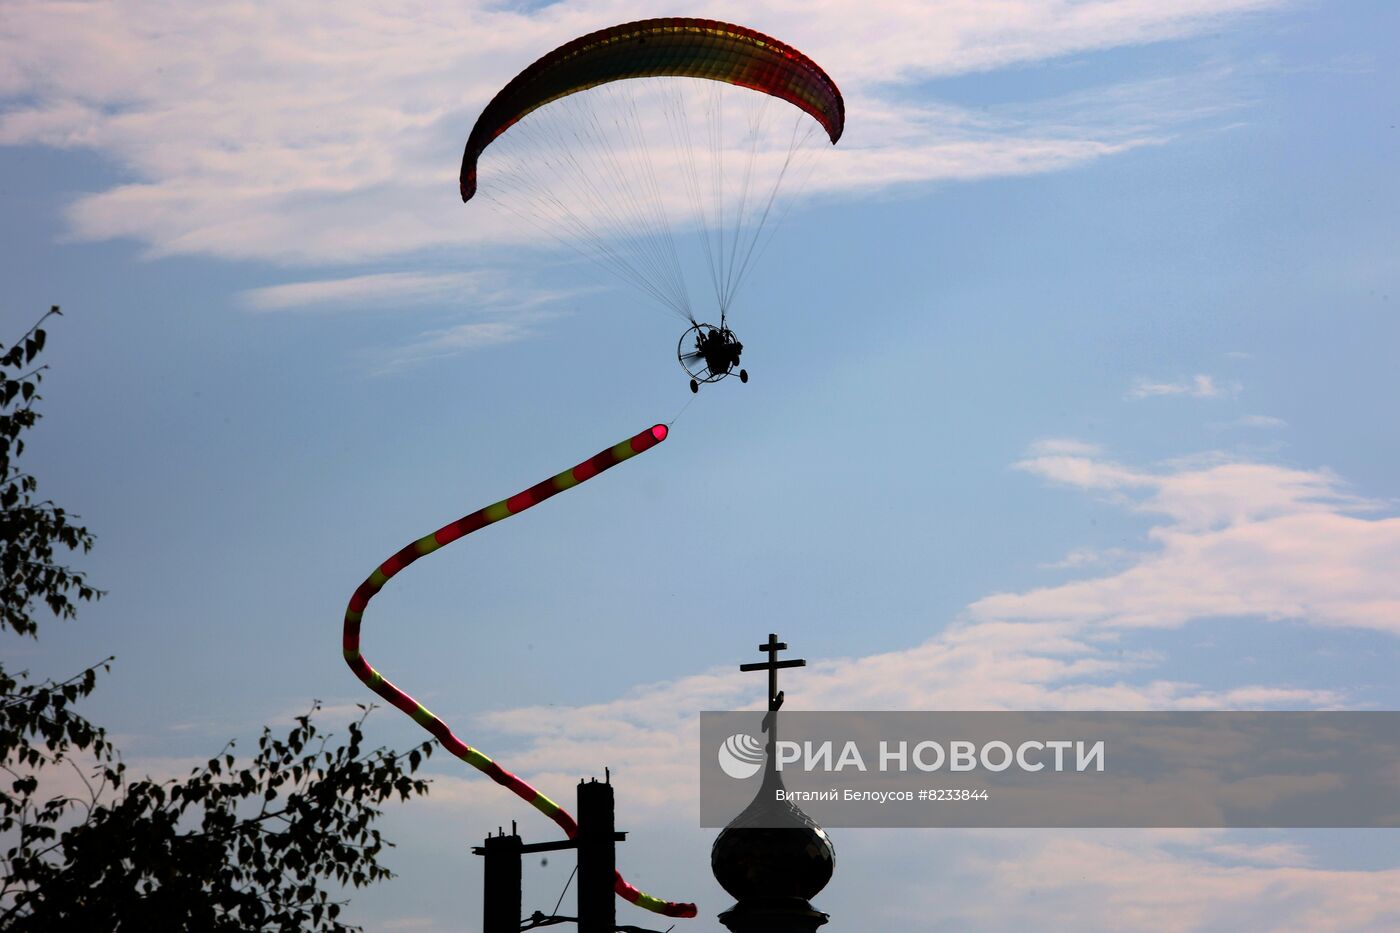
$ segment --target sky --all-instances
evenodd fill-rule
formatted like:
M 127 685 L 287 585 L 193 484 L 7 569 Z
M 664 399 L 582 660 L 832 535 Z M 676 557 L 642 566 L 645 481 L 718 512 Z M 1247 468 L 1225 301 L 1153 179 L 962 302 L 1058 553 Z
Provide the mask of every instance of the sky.
M 33 642 L 6 642 L 6 663 L 49 676 L 117 655 L 87 711 L 114 733 L 131 769 L 169 776 L 320 701 L 339 729 L 370 696 L 340 659 L 342 608 L 357 583 L 399 546 L 660 421 L 673 424 L 666 444 L 545 505 L 418 563 L 378 595 L 363 624 L 366 657 L 481 749 L 567 805 L 577 779 L 610 769 L 619 794 L 620 870 L 644 891 L 701 905 L 677 930 L 714 931 L 729 901 L 707 870 L 711 832 L 698 829 L 696 737 L 699 710 L 754 707 L 764 685 L 736 670 L 774 630 L 810 665 L 784 678 L 790 709 L 1396 709 L 1400 627 L 1400 433 L 1396 429 L 1400 10 L 1390 2 L 1278 0 L 986 0 L 657 4 L 35 2 L 7 0 L 0 10 L 0 317 L 7 342 L 55 303 L 41 421 L 24 456 L 46 495 L 81 515 L 98 544 L 79 564 L 109 595 Z M 735 20 L 783 39 L 818 60 L 845 92 L 848 125 L 766 251 L 733 318 L 752 378 L 690 392 L 673 359 L 678 320 L 456 196 L 462 142 L 491 94 L 541 53 L 592 29 L 656 14 Z M 1366 930 L 1400 926 L 1400 842 L 1392 831 L 837 831 L 835 879 L 815 901 L 836 928 L 935 929 Z M 430 796 L 385 814 L 395 881 L 354 894 L 348 917 L 372 930 L 478 930 L 481 870 L 467 849 L 513 819 L 529 842 L 552 838 L 552 825 L 463 764 L 440 752 Z M 552 907 L 568 870 L 561 857 L 526 868 L 526 911 Z M 366 724 L 370 740 L 403 748 L 423 737 L 399 712 L 380 708 Z M 653 916 L 619 904 L 619 922 L 664 928 Z

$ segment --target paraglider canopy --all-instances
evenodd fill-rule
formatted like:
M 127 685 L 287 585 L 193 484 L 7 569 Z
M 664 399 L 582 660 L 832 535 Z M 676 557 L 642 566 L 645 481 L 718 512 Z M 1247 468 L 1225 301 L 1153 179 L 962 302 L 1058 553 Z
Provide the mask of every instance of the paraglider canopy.
M 487 145 L 535 109 L 560 98 L 613 81 L 647 77 L 690 77 L 714 80 L 756 90 L 790 102 L 817 119 L 835 145 L 844 130 L 844 102 L 836 85 L 814 61 L 781 41 L 742 26 L 706 19 L 671 17 L 636 21 L 604 29 L 573 40 L 540 58 L 513 79 L 490 102 L 474 126 L 465 148 L 459 180 L 462 201 L 471 200 L 477 189 L 477 161 Z

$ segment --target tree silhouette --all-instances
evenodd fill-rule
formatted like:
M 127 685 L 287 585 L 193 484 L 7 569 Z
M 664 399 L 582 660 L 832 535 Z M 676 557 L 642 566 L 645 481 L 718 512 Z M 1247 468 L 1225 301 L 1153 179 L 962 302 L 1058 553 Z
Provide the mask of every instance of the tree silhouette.
M 297 930 L 338 931 L 355 929 L 337 920 L 344 902 L 332 898 L 331 885 L 361 887 L 393 876 L 377 859 L 388 842 L 372 826 L 385 800 L 427 794 L 428 782 L 412 776 L 435 747 L 428 741 L 406 752 L 364 748 L 362 725 L 370 707 L 348 729 L 349 743 L 338 746 L 312 722 L 319 702 L 282 738 L 264 728 L 254 758 L 240 761 L 231 742 L 181 781 L 130 777 L 104 729 L 74 711 L 115 659 L 110 657 L 65 680 L 32 681 L 27 672 L 0 671 L 0 836 L 4 874 L 0 882 L 0 930 Z M 59 563 L 55 551 L 87 552 L 94 535 L 50 500 L 37 500 L 38 480 L 14 465 L 24 450 L 24 433 L 37 422 L 38 387 L 48 367 L 35 364 L 45 346 L 44 322 L 61 311 L 55 306 L 13 345 L 0 351 L 0 630 L 37 639 L 39 614 L 46 608 L 55 618 L 74 618 L 78 603 L 103 596 L 83 574 Z M 65 767 L 81 778 L 84 794 L 72 795 L 46 790 Z

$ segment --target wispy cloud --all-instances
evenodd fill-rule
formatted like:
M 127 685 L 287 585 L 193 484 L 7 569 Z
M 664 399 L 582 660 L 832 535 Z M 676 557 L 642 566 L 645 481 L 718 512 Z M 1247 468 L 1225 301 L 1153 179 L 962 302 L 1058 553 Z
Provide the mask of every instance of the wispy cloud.
M 482 296 L 484 275 L 479 272 L 430 274 L 426 273 L 394 272 L 296 282 L 247 290 L 242 295 L 245 306 L 258 311 L 276 311 L 294 309 L 336 309 L 374 307 L 381 308 L 386 304 L 404 305 L 440 301 L 465 301 Z
M 1035 457 L 1017 464 L 1022 470 L 1081 489 L 1108 491 L 1127 508 L 1168 518 L 1148 535 L 1155 547 L 1122 572 L 1022 593 L 988 596 L 970 606 L 971 618 L 987 621 L 1051 623 L 1077 632 L 1177 626 L 1202 618 L 1247 617 L 1376 630 L 1400 634 L 1400 580 L 1384 569 L 1400 561 L 1400 517 L 1365 517 L 1378 506 L 1355 496 L 1332 474 L 1250 462 L 1225 462 L 1153 472 L 1087 458 Z
M 1197 374 L 1193 378 L 1175 381 L 1157 381 L 1144 377 L 1137 378 L 1127 393 L 1128 399 L 1141 399 L 1153 397 L 1176 396 L 1195 398 L 1214 398 L 1236 394 L 1240 388 L 1236 385 L 1220 386 L 1211 375 Z
M 491 321 L 460 324 L 449 328 L 425 332 L 416 340 L 389 352 L 374 372 L 377 376 L 392 373 L 432 359 L 459 355 L 468 351 L 519 341 L 531 335 L 533 331 L 529 325 L 520 321 Z
M 1120 548 L 1101 549 L 1097 548 L 1076 548 L 1057 561 L 1041 564 L 1044 569 L 1081 569 L 1119 563 L 1131 557 L 1131 552 Z
M 523 340 L 535 334 L 539 325 L 566 312 L 560 304 L 580 294 L 579 290 L 546 290 L 510 284 L 507 276 L 483 270 L 461 273 L 382 273 L 288 283 L 245 291 L 241 297 L 245 306 L 258 312 L 291 311 L 398 310 L 416 306 L 443 305 L 471 314 L 474 319 L 424 331 L 400 346 L 377 351 L 370 372 L 379 375 L 399 371 L 423 362 Z
M 1030 452 L 1036 456 L 1054 456 L 1061 455 L 1086 457 L 1097 455 L 1101 450 L 1099 445 L 1068 438 L 1046 438 L 1033 442 L 1030 446 Z
M 1306 866 L 1310 861 L 1310 855 L 1302 845 L 1290 842 L 1276 842 L 1253 844 L 1221 841 L 1211 843 L 1203 847 L 1204 853 L 1233 862 L 1260 865 L 1285 866 Z
M 584 32 L 652 12 L 612 0 L 550 5 L 527 12 L 477 0 L 446 6 L 412 0 L 369 7 L 316 0 L 272 6 L 212 6 L 153 0 L 78 5 L 9 0 L 0 34 L 0 144 L 95 149 L 125 174 L 125 183 L 78 197 L 69 215 L 75 235 L 85 238 L 134 237 L 156 255 L 194 253 L 288 263 L 354 262 L 445 246 L 487 246 L 519 233 L 469 217 L 454 197 L 457 153 L 476 113 L 495 90 L 538 54 Z M 819 59 L 841 82 L 851 108 L 848 135 L 828 160 L 830 171 L 814 190 L 865 190 L 910 182 L 1053 171 L 1161 141 L 1178 125 L 1220 105 L 1218 93 L 1188 104 L 1180 82 L 1139 82 L 1094 95 L 980 113 L 918 99 L 917 82 L 1128 45 L 1170 40 L 1214 30 L 1243 14 L 1279 6 L 1278 0 L 1189 0 L 1165 5 L 1119 0 L 1006 4 L 990 17 L 982 0 L 865 3 L 818 0 L 802 3 L 704 3 L 692 13 L 745 22 L 783 37 Z M 254 297 L 273 306 L 289 293 L 271 292 Z
M 1243 415 L 1235 422 L 1237 426 L 1264 429 L 1279 429 L 1287 427 L 1287 421 L 1281 418 L 1263 415 Z

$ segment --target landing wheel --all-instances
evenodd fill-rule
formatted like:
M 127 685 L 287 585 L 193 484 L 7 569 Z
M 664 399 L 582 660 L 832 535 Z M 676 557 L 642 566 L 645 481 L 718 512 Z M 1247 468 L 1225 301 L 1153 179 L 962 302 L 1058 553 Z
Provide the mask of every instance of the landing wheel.
M 694 379 L 690 379 L 690 388 L 693 394 L 698 393 L 698 389 L 699 387 L 698 382 Z
M 742 383 L 748 383 L 748 375 L 746 369 L 740 369 L 739 376 Z

